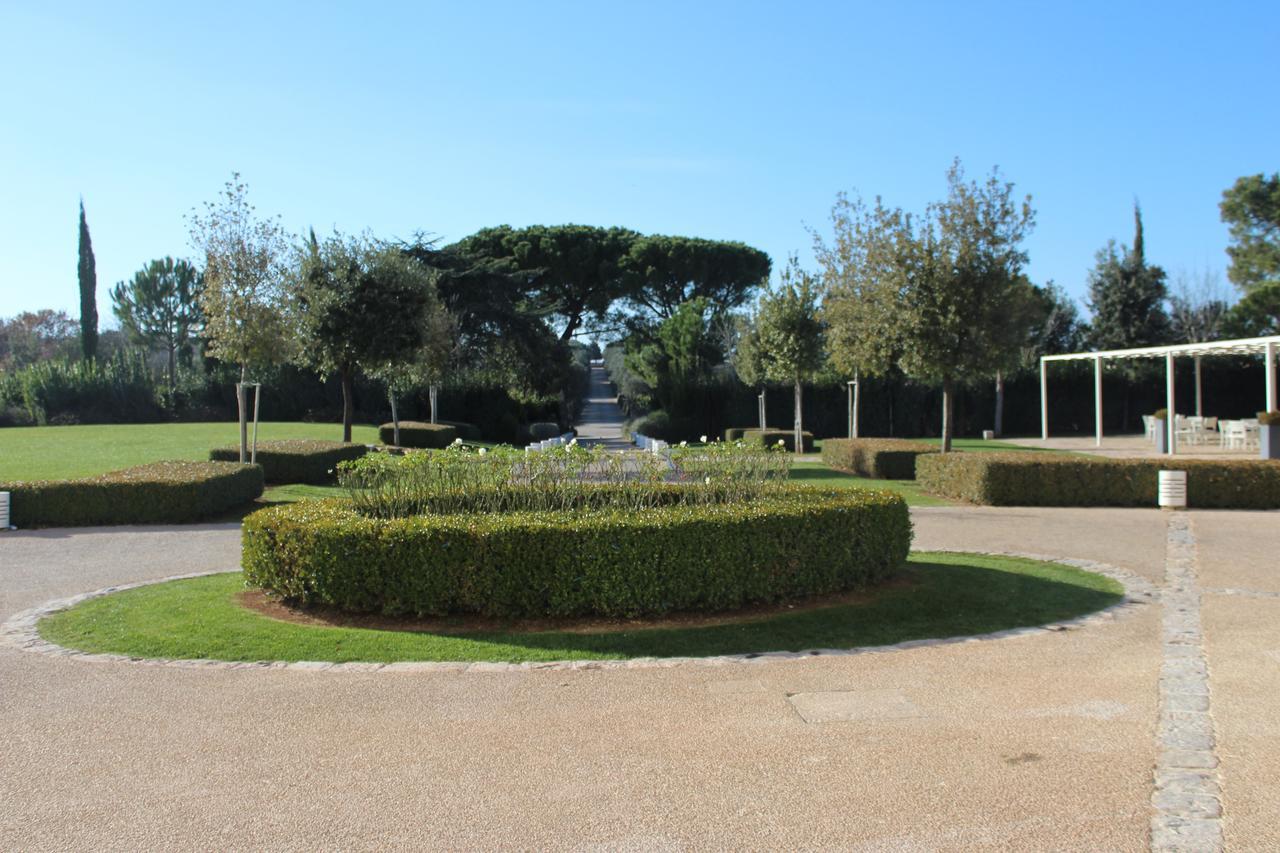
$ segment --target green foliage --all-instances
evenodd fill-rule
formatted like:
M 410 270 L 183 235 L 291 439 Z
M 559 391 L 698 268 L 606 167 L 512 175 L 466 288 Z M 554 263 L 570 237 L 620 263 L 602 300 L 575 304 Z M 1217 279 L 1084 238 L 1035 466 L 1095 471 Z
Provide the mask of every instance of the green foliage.
M 96 357 L 98 342 L 98 316 L 96 302 L 96 264 L 82 199 L 79 211 L 78 277 L 80 297 L 80 329 L 83 359 L 91 360 Z
M 444 448 L 452 445 L 458 437 L 458 431 L 456 427 L 447 424 L 410 421 L 400 421 L 400 446 L 408 448 Z M 394 424 L 386 423 L 379 427 L 379 441 L 385 445 L 392 445 L 394 438 Z
M 760 359 L 766 378 L 776 381 L 800 383 L 811 378 L 821 369 L 825 347 L 824 327 L 818 313 L 820 291 L 817 278 L 799 268 L 797 258 L 792 257 L 781 275 L 779 287 L 763 294 L 758 303 L 754 325 L 758 340 Z
M 114 313 L 131 342 L 151 350 L 163 350 L 168 356 L 168 376 L 171 393 L 176 387 L 176 360 L 179 353 L 189 365 L 191 358 L 191 344 L 202 323 L 198 300 L 202 278 L 197 270 L 186 261 L 166 257 L 152 261 L 143 269 L 136 272 L 130 283 L 119 282 L 111 292 Z
M 699 297 L 682 304 L 669 316 L 653 327 L 635 329 L 627 339 L 626 369 L 650 392 L 653 402 L 660 408 L 677 411 L 683 410 L 700 385 L 708 379 L 712 370 L 723 359 L 713 332 L 715 308 L 708 299 Z
M 17 370 L 35 363 L 57 358 L 70 359 L 82 351 L 78 339 L 79 325 L 63 311 L 43 309 L 36 312 L 23 312 L 10 319 L 0 319 L 0 369 L 9 371 Z
M 171 461 L 152 463 L 92 477 L 77 480 L 0 483 L 0 491 L 11 492 L 11 521 L 19 527 L 84 526 L 127 524 L 179 524 L 206 520 L 251 502 L 262 494 L 265 485 L 261 467 L 227 462 L 193 462 Z
M 906 505 L 897 495 L 849 490 L 833 493 L 796 489 L 753 503 L 665 506 L 641 512 L 613 509 L 564 512 L 421 515 L 394 519 L 372 519 L 339 502 L 309 501 L 261 510 L 245 520 L 243 560 L 246 581 L 295 602 L 333 605 L 345 610 L 397 614 L 477 613 L 502 617 L 640 616 L 692 610 L 722 610 L 862 587 L 883 581 L 903 567 L 910 546 L 911 525 Z
M 755 428 L 753 427 L 732 427 L 724 429 L 723 436 L 724 442 L 735 442 L 743 439 L 746 432 Z
M 698 431 L 692 419 L 680 417 L 672 417 L 667 411 L 659 409 L 647 413 L 628 422 L 626 426 L 627 432 L 674 443 L 684 440 L 691 440 L 697 437 Z
M 1089 337 L 1091 346 L 1101 350 L 1129 348 L 1165 344 L 1169 336 L 1169 319 L 1163 307 L 1168 295 L 1164 269 L 1147 263 L 1145 259 L 1143 229 L 1140 209 L 1135 205 L 1135 235 L 1132 249 L 1117 245 L 1113 239 L 1097 255 L 1094 269 L 1090 271 L 1088 305 L 1093 314 Z
M 1260 425 L 1267 426 L 1280 426 L 1280 411 L 1263 411 L 1256 414 Z
M 548 440 L 561 435 L 560 424 L 552 422 L 536 422 L 528 424 L 528 432 L 530 440 L 535 442 Z
M 1239 337 L 1253 337 L 1280 334 L 1280 280 L 1260 283 L 1252 287 L 1229 311 L 1224 320 L 1224 329 L 1228 335 Z
M 743 430 L 741 440 L 748 446 L 769 448 L 782 447 L 789 452 L 797 452 L 795 446 L 795 432 L 791 430 L 770 429 L 766 430 L 752 429 Z M 802 448 L 800 452 L 809 453 L 813 451 L 813 443 L 814 437 L 811 432 L 802 431 Z
M 142 353 L 118 352 L 109 359 L 40 361 L 0 378 L 0 403 L 20 406 L 30 422 L 36 424 L 57 423 L 132 421 L 141 422 L 158 420 L 164 415 L 159 389 Z
M 768 280 L 771 264 L 768 254 L 738 242 L 726 242 L 676 236 L 650 235 L 635 240 L 623 262 L 627 275 L 631 281 L 630 298 L 633 307 L 659 319 L 671 317 L 681 305 L 699 298 L 705 299 L 719 309 L 726 310 L 744 304 L 753 292 Z
M 963 453 L 918 457 L 916 465 L 919 484 L 929 492 L 979 504 L 1003 506 L 1125 506 L 1152 507 L 1156 505 L 1158 470 L 1186 470 L 1188 506 L 1195 508 L 1266 509 L 1280 508 L 1280 461 L 1163 459 L 1109 459 L 1043 454 Z
M 862 476 L 881 479 L 916 480 L 916 460 L 919 455 L 938 453 L 940 448 L 926 443 L 899 439 L 860 439 L 824 439 L 821 455 L 823 462 L 835 468 L 853 472 Z
M 785 454 L 735 445 L 675 446 L 665 455 L 643 452 L 615 453 L 598 446 L 587 448 L 574 443 L 534 454 L 507 447 L 472 451 L 459 445 L 440 452 L 415 453 L 402 457 L 378 455 L 340 466 L 340 481 L 359 512 L 376 517 L 400 517 L 414 514 L 525 511 L 535 512 L 609 508 L 643 509 L 677 503 L 718 503 L 755 500 L 771 487 L 786 480 L 790 462 Z
M 1264 284 L 1280 287 L 1280 173 L 1274 173 L 1270 176 L 1260 173 L 1239 178 L 1232 187 L 1224 191 L 1220 209 L 1222 220 L 1228 224 L 1232 245 L 1226 249 L 1231 262 L 1227 273 L 1230 280 L 1247 293 Z
M 326 484 L 334 481 L 339 463 L 358 459 L 366 454 L 367 448 L 360 444 L 347 444 L 331 441 L 300 439 L 261 442 L 257 443 L 256 462 L 263 470 L 265 482 L 277 484 Z M 239 446 L 210 449 L 209 456 L 210 461 L 235 462 L 239 459 Z

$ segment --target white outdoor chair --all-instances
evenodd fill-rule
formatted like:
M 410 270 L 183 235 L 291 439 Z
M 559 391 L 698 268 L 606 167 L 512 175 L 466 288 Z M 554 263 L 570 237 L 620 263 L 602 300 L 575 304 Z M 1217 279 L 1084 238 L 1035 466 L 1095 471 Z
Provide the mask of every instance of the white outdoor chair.
M 1243 449 L 1246 442 L 1246 431 L 1244 422 L 1237 420 L 1223 420 L 1219 422 L 1220 432 L 1220 445 L 1226 449 Z
M 1151 415 L 1142 415 L 1142 419 L 1144 427 L 1145 437 L 1149 441 L 1154 439 L 1155 427 L 1155 418 Z

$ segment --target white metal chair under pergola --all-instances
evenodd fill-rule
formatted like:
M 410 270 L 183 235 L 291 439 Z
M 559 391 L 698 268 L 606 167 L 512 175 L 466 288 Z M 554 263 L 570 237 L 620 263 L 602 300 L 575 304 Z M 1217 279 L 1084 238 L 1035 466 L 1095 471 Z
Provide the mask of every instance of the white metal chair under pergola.
M 1193 357 L 1196 361 L 1195 381 L 1197 409 L 1199 414 L 1201 395 L 1200 359 L 1205 356 L 1244 355 L 1262 355 L 1265 366 L 1265 407 L 1267 411 L 1277 411 L 1277 354 L 1280 350 L 1280 335 L 1200 343 L 1042 356 L 1040 360 L 1040 383 L 1042 439 L 1049 439 L 1047 363 L 1063 361 L 1092 361 L 1094 366 L 1096 446 L 1101 447 L 1103 434 L 1102 367 L 1104 361 L 1146 359 L 1164 359 L 1166 364 L 1168 455 L 1176 452 L 1174 365 L 1177 357 Z

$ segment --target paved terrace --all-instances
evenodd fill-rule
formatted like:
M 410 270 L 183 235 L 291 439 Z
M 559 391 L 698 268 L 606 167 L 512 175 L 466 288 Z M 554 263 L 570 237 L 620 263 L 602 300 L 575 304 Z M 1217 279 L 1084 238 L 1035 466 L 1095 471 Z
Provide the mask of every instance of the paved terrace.
M 1280 513 L 1134 510 L 931 508 L 913 511 L 919 548 L 1030 552 L 1103 561 L 1171 592 L 1070 630 L 847 656 L 748 664 L 504 672 L 355 672 L 157 667 L 131 663 L 95 663 L 0 647 L 0 849 L 484 848 L 666 850 L 724 848 L 903 850 L 1143 850 L 1187 841 L 1210 850 L 1221 836 L 1235 849 L 1280 849 L 1280 574 Z M 238 565 L 239 530 L 233 525 L 57 530 L 0 534 L 0 620 L 49 600 L 118 583 Z

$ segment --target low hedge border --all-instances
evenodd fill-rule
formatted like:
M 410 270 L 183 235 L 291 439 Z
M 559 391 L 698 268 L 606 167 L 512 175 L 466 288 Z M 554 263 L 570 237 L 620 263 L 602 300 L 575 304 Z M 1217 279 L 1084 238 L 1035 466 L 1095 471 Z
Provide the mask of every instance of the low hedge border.
M 224 462 L 171 461 L 151 463 L 93 477 L 73 480 L 0 483 L 0 491 L 11 492 L 11 523 L 20 528 L 133 524 L 173 524 L 203 521 L 250 503 L 263 494 L 264 478 L 261 466 Z
M 336 478 L 336 467 L 339 462 L 357 459 L 365 455 L 367 448 L 363 445 L 331 441 L 298 439 L 261 442 L 257 445 L 256 461 L 263 469 L 265 482 L 283 484 L 299 483 L 321 485 L 333 482 Z M 213 448 L 209 453 L 210 461 L 239 462 L 239 446 Z
M 821 453 L 822 461 L 829 466 L 849 471 L 865 477 L 882 479 L 911 480 L 916 479 L 917 456 L 938 453 L 940 448 L 926 443 L 901 439 L 883 438 L 858 438 L 854 439 L 828 439 L 824 441 Z
M 852 589 L 885 580 L 905 563 L 913 533 L 906 505 L 900 496 L 885 492 L 846 490 L 835 492 L 789 487 L 768 498 L 750 503 L 665 507 L 638 512 L 607 510 L 567 512 L 425 515 L 394 519 L 369 519 L 340 501 L 308 501 L 268 508 L 247 516 L 243 528 L 243 567 L 248 582 L 297 603 L 330 605 L 349 611 L 423 615 L 477 613 L 506 619 L 583 616 L 631 617 L 681 611 L 714 611 Z
M 1159 470 L 1182 470 L 1187 472 L 1187 503 L 1191 508 L 1280 509 L 1280 461 L 1164 459 L 1113 459 L 1016 453 L 956 453 L 927 455 L 916 458 L 918 484 L 927 492 L 974 503 L 999 506 L 1105 506 L 1156 507 Z
M 765 430 L 753 429 L 748 429 L 744 431 L 740 439 L 749 445 L 774 446 L 781 440 L 788 452 L 795 452 L 794 430 L 772 429 Z M 814 435 L 808 431 L 802 431 L 803 452 L 808 453 L 813 451 Z
M 400 447 L 413 448 L 442 449 L 452 444 L 458 436 L 458 430 L 454 425 L 411 421 L 400 421 Z M 395 432 L 394 423 L 381 424 L 379 434 L 381 444 L 394 446 Z

